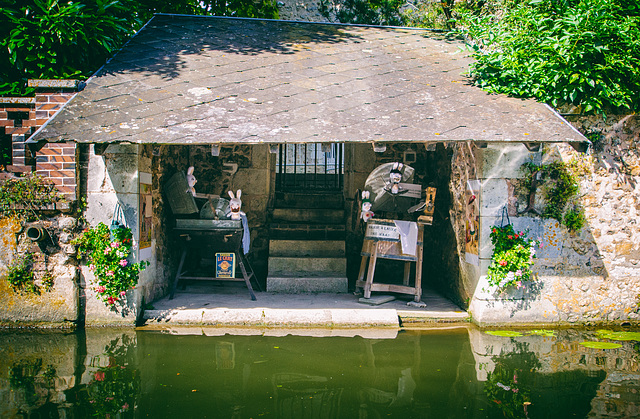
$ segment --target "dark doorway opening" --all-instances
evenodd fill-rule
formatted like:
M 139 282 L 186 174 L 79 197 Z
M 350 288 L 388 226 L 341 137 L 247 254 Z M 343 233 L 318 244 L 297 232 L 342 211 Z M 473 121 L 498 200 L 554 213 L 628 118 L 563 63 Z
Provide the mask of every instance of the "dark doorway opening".
M 344 143 L 306 143 L 304 144 L 280 144 L 278 152 L 276 166 L 276 191 L 281 192 L 314 192 L 329 192 L 342 191 L 344 183 Z

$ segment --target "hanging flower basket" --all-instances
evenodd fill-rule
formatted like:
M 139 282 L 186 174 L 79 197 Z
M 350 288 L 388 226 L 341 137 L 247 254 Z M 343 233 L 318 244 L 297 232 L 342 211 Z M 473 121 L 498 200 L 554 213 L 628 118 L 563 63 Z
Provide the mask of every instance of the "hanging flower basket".
M 523 288 L 525 282 L 533 280 L 533 274 L 531 268 L 536 257 L 535 247 L 539 245 L 539 241 L 528 239 L 527 236 L 528 232 L 516 232 L 511 224 L 507 224 L 504 226 L 493 226 L 490 235 L 491 241 L 494 247 L 492 262 L 488 269 L 488 281 L 490 285 L 494 286 L 503 291 L 511 287 L 516 288 Z
M 113 306 L 118 302 L 122 303 L 126 298 L 126 291 L 137 286 L 139 272 L 145 268 L 149 263 L 145 261 L 134 263 L 128 261 L 134 244 L 130 228 L 121 226 L 111 229 L 102 222 L 95 227 L 86 229 L 73 243 L 78 246 L 78 257 L 84 259 L 89 264 L 89 268 L 94 274 L 98 283 L 95 289 L 97 293 L 97 298 L 103 301 L 109 306 Z

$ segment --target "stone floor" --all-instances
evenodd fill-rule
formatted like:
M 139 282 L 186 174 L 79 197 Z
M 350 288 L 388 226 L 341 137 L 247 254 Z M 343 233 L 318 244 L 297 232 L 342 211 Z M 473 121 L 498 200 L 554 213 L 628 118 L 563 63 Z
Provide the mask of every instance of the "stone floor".
M 341 294 L 279 294 L 267 292 L 256 292 L 257 300 L 252 301 L 247 290 L 242 283 L 229 283 L 197 282 L 187 286 L 186 290 L 177 289 L 175 297 L 171 300 L 167 297 L 153 303 L 153 307 L 146 310 L 144 314 L 145 325 L 204 325 L 229 326 L 296 327 L 331 327 L 336 328 L 365 327 L 417 327 L 442 323 L 454 323 L 467 321 L 469 316 L 466 312 L 434 291 L 424 290 L 422 300 L 427 306 L 423 308 L 407 306 L 407 302 L 412 300 L 412 296 L 395 294 L 395 300 L 379 305 L 370 305 L 359 302 L 360 296 L 349 293 Z M 381 296 L 375 294 L 371 297 Z

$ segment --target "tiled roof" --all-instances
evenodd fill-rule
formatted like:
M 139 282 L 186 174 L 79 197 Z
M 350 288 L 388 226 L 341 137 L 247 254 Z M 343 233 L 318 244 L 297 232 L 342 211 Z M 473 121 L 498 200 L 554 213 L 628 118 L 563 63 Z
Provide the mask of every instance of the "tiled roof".
M 411 142 L 475 140 L 479 141 L 556 142 L 586 140 L 558 115 L 544 104 L 497 95 L 491 95 L 470 84 L 464 74 L 471 60 L 460 43 L 424 30 L 229 18 L 157 15 L 109 62 L 87 83 L 87 87 L 68 103 L 59 114 L 32 137 L 31 141 L 74 141 L 86 143 L 117 142 L 183 144 L 289 142 L 377 141 Z

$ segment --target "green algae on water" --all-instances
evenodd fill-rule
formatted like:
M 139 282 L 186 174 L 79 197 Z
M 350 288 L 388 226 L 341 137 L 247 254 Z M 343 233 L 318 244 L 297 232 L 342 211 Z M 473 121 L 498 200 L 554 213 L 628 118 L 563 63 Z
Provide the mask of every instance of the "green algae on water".
M 597 338 L 606 339 L 622 341 L 640 341 L 640 332 L 634 332 L 620 331 L 616 332 L 608 330 L 598 330 L 596 333 Z
M 608 342 L 586 341 L 579 344 L 589 348 L 596 349 L 616 349 L 622 347 L 622 345 L 617 343 L 609 342 Z
M 532 330 L 527 332 L 528 335 L 532 335 L 548 337 L 554 337 L 556 334 L 556 332 L 552 330 L 540 329 L 538 330 Z
M 486 331 L 485 333 L 493 336 L 510 337 L 520 337 L 524 335 L 520 332 L 508 330 L 498 330 L 496 331 Z

